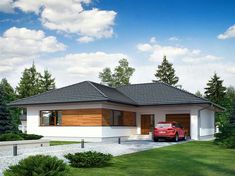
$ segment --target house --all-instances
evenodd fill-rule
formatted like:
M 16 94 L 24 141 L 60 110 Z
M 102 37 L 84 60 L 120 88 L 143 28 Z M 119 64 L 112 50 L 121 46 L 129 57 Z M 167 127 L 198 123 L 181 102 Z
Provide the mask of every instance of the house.
M 160 82 L 140 84 L 135 84 L 113 88 L 89 81 L 85 81 L 76 84 L 50 91 L 37 95 L 15 101 L 10 104 L 12 106 L 22 107 L 27 109 L 27 132 L 42 135 L 48 138 L 70 140 L 84 139 L 88 141 L 98 141 L 112 139 L 119 137 L 126 138 L 137 138 L 143 136 L 148 136 L 155 125 L 160 121 L 176 121 L 182 124 L 191 138 L 195 140 L 208 139 L 213 137 L 215 130 L 215 113 L 224 109 L 206 99 L 197 96 L 181 89 Z

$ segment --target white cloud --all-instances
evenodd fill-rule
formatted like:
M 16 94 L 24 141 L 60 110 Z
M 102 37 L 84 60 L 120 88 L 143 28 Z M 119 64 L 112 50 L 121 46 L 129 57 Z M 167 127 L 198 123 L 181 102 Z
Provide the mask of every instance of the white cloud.
M 11 13 L 15 12 L 14 11 L 14 10 L 12 6 L 13 2 L 13 0 L 1 0 L 0 3 L 0 12 Z
M 79 37 L 81 38 L 77 39 L 78 42 L 85 43 L 93 42 L 94 40 L 94 38 L 87 36 L 82 36 L 84 37 Z
M 202 53 L 201 50 L 195 49 L 191 49 L 186 47 L 178 46 L 167 46 L 161 45 L 157 43 L 139 43 L 138 45 L 137 43 L 137 48 L 139 51 L 149 53 L 149 60 L 152 61 L 161 61 L 163 57 L 163 56 L 167 56 L 168 59 L 172 61 L 175 60 L 184 61 L 182 62 L 191 63 L 195 63 L 210 62 L 215 61 L 223 59 L 219 57 L 213 55 L 207 54 Z
M 172 37 L 171 37 L 167 40 L 172 41 L 178 41 L 179 39 L 179 38 L 174 36 Z
M 223 40 L 235 37 L 235 25 L 234 25 L 230 27 L 222 34 L 220 34 L 216 37 L 219 39 Z
M 143 44 L 141 44 L 141 43 L 137 45 L 137 49 L 142 52 L 145 52 L 152 51 L 153 48 L 152 45 L 147 43 Z
M 99 77 L 98 79 L 99 72 L 101 72 L 105 67 L 109 67 L 113 68 L 118 65 L 118 61 L 123 58 L 128 58 L 126 59 L 130 60 L 128 56 L 124 54 L 120 53 L 111 53 L 101 52 L 99 51 L 97 52 L 68 54 L 62 57 L 58 58 L 53 58 L 46 60 L 39 60 L 35 63 L 42 69 L 46 67 L 56 78 L 57 86 L 61 87 L 67 85 L 72 84 L 86 80 L 97 81 L 95 82 L 100 82 Z
M 152 43 L 156 43 L 156 37 L 151 37 L 149 42 Z
M 230 67 L 232 66 L 228 67 L 227 66 L 226 71 L 230 73 L 235 74 L 235 66 Z
M 0 72 L 4 72 L 9 70 L 12 68 L 16 67 L 17 64 L 23 63 L 27 60 L 35 57 L 43 53 L 50 53 L 58 51 L 61 51 L 65 49 L 65 45 L 59 42 L 58 42 L 56 38 L 52 36 L 45 36 L 44 32 L 40 30 L 32 30 L 25 28 L 19 28 L 13 27 L 4 32 L 2 36 L 0 36 L 0 52 L 1 50 L 0 57 Z
M 114 21 L 117 13 L 114 11 L 100 10 L 96 8 L 90 9 L 88 10 L 83 8 L 83 3 L 89 4 L 91 0 L 49 0 L 51 1 L 45 0 L 16 0 L 13 6 L 27 13 L 32 12 L 39 15 L 42 25 L 49 29 L 58 31 L 66 33 L 71 33 L 76 34 L 82 37 L 81 40 L 83 41 L 85 40 L 83 37 L 86 37 L 87 42 L 88 36 L 90 41 L 96 39 L 104 38 L 108 38 L 113 36 L 113 31 Z

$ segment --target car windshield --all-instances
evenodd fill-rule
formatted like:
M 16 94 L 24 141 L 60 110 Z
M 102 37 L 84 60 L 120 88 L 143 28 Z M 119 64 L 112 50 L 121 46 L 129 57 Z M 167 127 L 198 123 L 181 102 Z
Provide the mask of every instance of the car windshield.
M 172 127 L 172 124 L 170 123 L 159 123 L 159 125 L 158 123 L 156 127 L 159 128 L 165 128 Z

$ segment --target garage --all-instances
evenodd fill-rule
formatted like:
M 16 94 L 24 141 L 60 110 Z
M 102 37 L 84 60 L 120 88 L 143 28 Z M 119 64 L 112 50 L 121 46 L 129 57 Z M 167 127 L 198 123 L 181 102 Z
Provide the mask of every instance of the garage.
M 188 136 L 190 136 L 190 114 L 166 114 L 166 121 L 169 122 L 173 122 L 173 121 L 177 122 L 181 124 L 185 130 Z

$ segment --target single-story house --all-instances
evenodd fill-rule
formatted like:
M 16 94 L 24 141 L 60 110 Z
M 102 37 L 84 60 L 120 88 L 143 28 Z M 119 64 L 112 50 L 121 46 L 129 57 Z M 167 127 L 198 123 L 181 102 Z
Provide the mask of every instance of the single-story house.
M 215 112 L 224 110 L 223 108 L 213 103 L 206 99 L 197 96 L 184 90 L 177 88 L 161 82 L 137 84 L 133 84 L 114 88 L 88 81 L 84 81 L 73 85 L 53 90 L 37 95 L 14 101 L 9 105 L 25 108 L 27 109 L 27 133 L 32 133 L 42 135 L 48 138 L 55 139 L 66 139 L 71 140 L 80 139 L 84 139 L 88 141 L 98 141 L 120 137 L 136 139 L 143 137 L 148 137 L 155 125 L 161 121 L 175 121 L 179 122 L 183 125 L 191 139 L 196 140 L 212 138 L 215 132 Z

